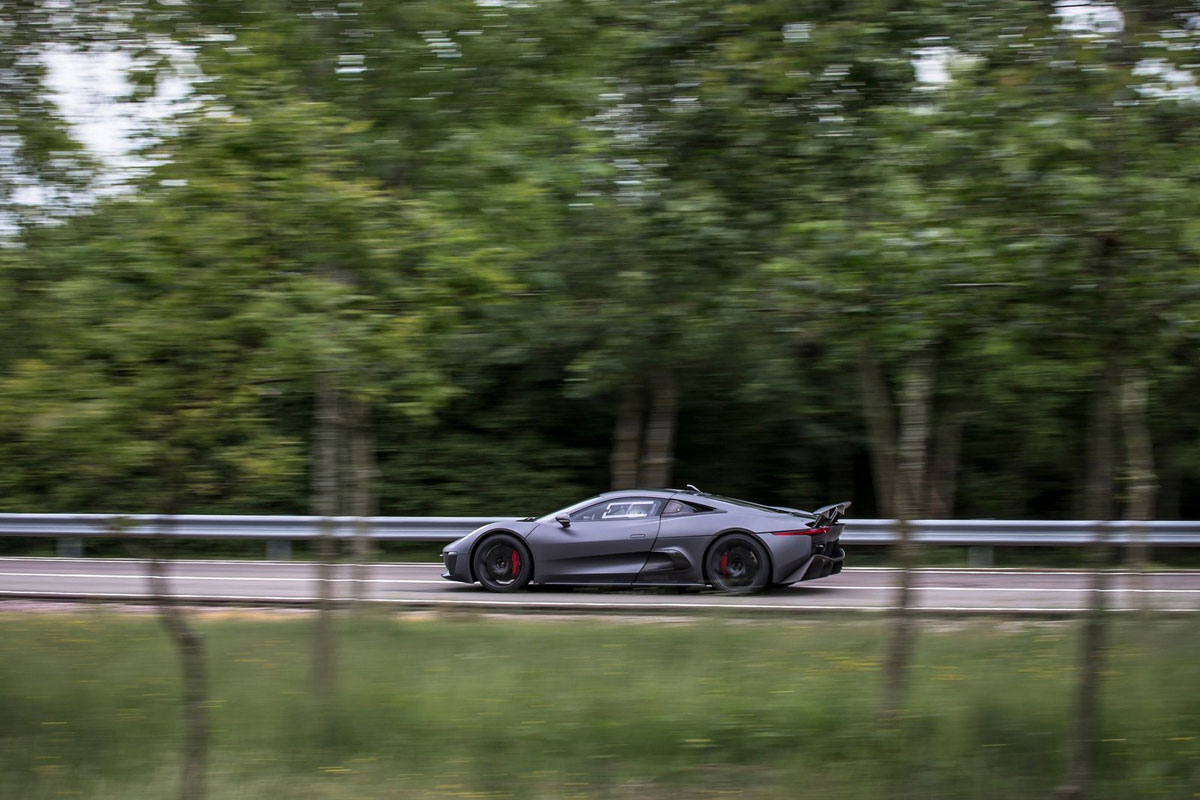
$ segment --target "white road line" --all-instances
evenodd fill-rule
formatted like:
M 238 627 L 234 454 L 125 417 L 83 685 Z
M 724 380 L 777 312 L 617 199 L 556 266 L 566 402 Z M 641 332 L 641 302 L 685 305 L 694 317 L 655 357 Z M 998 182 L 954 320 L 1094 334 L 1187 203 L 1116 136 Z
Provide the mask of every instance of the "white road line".
M 69 557 L 47 556 L 0 556 L 0 562 L 9 561 L 15 562 L 34 561 L 94 563 L 124 563 L 143 564 L 147 563 L 147 559 L 116 557 Z M 221 565 L 305 566 L 316 565 L 317 561 L 296 560 L 278 561 L 251 559 L 206 560 L 202 559 L 163 559 L 167 563 L 208 564 Z M 360 566 L 381 567 L 443 567 L 442 562 L 394 562 L 382 561 L 361 565 L 349 562 L 337 562 L 337 566 L 346 567 Z
M 948 592 L 1006 592 L 1089 593 L 1092 587 L 1010 587 L 1004 586 L 986 587 L 922 586 L 915 586 L 913 591 Z M 321 580 L 315 576 L 284 577 L 268 576 L 209 576 L 169 574 L 168 579 L 179 581 L 284 582 L 303 583 Z M 145 580 L 146 576 L 138 574 L 0 572 L 0 577 L 105 579 L 124 580 Z M 451 586 L 451 582 L 445 580 L 386 578 L 359 579 L 349 578 L 332 578 L 329 583 L 350 583 Z M 1132 593 L 1137 594 L 1200 594 L 1200 588 L 1173 589 L 1169 588 L 1122 588 L 1118 587 L 1101 590 L 1108 594 Z M 861 591 L 884 592 L 895 589 L 894 585 L 867 586 L 824 583 L 818 586 L 804 587 L 834 592 L 843 591 Z
M 751 604 L 699 603 L 623 603 L 579 601 L 508 601 L 441 598 L 398 598 L 392 599 L 368 598 L 364 602 L 396 606 L 454 606 L 475 607 L 494 610 L 515 609 L 593 609 L 611 612 L 706 609 L 711 610 L 812 611 L 858 611 L 883 612 L 895 610 L 896 606 L 805 605 L 755 603 Z M 1081 613 L 1087 609 L 1075 607 L 929 606 L 909 608 L 916 612 L 1005 614 L 1068 614 Z M 0 598 L 29 597 L 73 597 L 114 600 L 141 603 L 152 599 L 149 595 L 104 594 L 69 592 L 17 592 L 0 592 Z M 316 598 L 262 597 L 233 595 L 211 596 L 175 595 L 176 600 L 203 602 L 219 601 L 286 604 L 315 603 Z M 1155 611 L 1173 613 L 1196 613 L 1191 609 L 1169 608 Z M 1138 611 L 1136 607 L 1116 607 L 1109 610 L 1121 612 Z
M 1030 576 L 1092 576 L 1093 572 L 1085 570 L 1045 569 L 1017 567 L 974 568 L 933 567 L 922 567 L 912 571 L 918 574 L 998 575 L 996 574 Z M 1111 576 L 1174 576 L 1193 577 L 1200 576 L 1200 571 L 1188 570 L 1147 571 L 1124 570 L 1107 572 Z M 842 573 L 893 573 L 901 571 L 894 567 L 846 567 Z
M 691 609 L 695 608 L 737 610 L 832 610 L 893 611 L 898 607 L 889 605 L 857 606 L 852 605 L 784 604 L 751 603 L 741 604 L 709 603 L 620 603 L 553 601 L 540 601 L 520 603 L 499 602 L 484 600 L 440 599 L 433 604 L 444 605 L 486 606 L 494 608 L 510 606 L 521 608 L 558 608 L 587 607 L 602 608 L 618 611 L 624 609 L 654 610 L 663 608 L 676 609 Z M 1074 607 L 1031 607 L 977 606 L 973 607 L 949 606 L 914 606 L 908 610 L 924 611 L 1030 613 L 1058 613 L 1084 611 L 1088 609 Z M 371 602 L 389 603 L 396 602 L 417 604 L 427 602 L 421 600 L 401 599 L 395 600 L 375 599 Z M 1111 610 L 1138 610 L 1131 607 L 1119 607 Z M 1168 609 L 1184 611 L 1191 609 Z
M 167 577 L 171 580 L 222 581 L 301 582 L 312 582 L 320 579 L 315 576 L 285 577 L 263 576 L 199 576 L 168 573 Z M 17 572 L 0 572 L 0 577 L 55 578 L 119 579 L 132 580 L 145 580 L 147 576 L 138 574 L 90 573 L 39 573 Z M 330 578 L 329 583 L 380 583 L 450 585 L 447 580 L 383 578 L 378 579 Z
M 1043 592 L 1088 593 L 1092 591 L 1091 587 L 962 587 L 940 586 L 913 586 L 912 591 L 991 592 Z M 1200 594 L 1200 589 L 1109 588 L 1101 590 L 1105 593 L 1169 593 Z M 840 586 L 827 585 L 820 587 L 812 587 L 845 590 L 864 590 L 883 591 L 894 590 L 896 586 Z
M 70 557 L 48 556 L 0 556 L 0 562 L 7 561 L 35 561 L 93 563 L 123 563 L 142 564 L 146 563 L 147 559 L 120 557 Z M 168 562 L 176 561 L 180 563 L 228 565 L 251 564 L 277 566 L 301 566 L 317 562 L 299 561 L 277 561 L 252 559 L 240 560 L 233 559 L 225 560 L 183 559 L 164 559 Z M 422 566 L 434 562 L 422 562 L 420 563 L 407 564 L 404 566 Z

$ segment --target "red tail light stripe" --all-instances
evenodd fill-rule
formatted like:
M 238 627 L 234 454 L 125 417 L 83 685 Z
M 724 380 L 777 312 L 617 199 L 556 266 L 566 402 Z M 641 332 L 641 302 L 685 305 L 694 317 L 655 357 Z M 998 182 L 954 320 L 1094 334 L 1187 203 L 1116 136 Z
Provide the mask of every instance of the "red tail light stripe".
M 772 532 L 772 535 L 789 536 L 797 536 L 801 535 L 814 536 L 829 532 L 832 529 L 829 527 L 816 528 L 800 530 L 780 531 Z

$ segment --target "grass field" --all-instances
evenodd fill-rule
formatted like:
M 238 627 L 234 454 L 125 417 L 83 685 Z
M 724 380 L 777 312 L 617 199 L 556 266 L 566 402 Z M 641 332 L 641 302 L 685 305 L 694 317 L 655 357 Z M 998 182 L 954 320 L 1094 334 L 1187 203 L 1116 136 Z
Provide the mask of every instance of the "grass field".
M 920 635 L 909 713 L 898 730 L 879 730 L 874 722 L 884 631 L 881 619 L 766 621 L 708 618 L 685 623 L 474 617 L 345 619 L 340 627 L 341 712 L 333 732 L 317 731 L 306 690 L 310 616 L 206 612 L 195 617 L 207 643 L 212 676 L 210 797 L 217 798 L 711 798 L 1045 798 L 1061 774 L 1073 686 L 1075 622 L 927 621 Z M 174 795 L 179 716 L 176 662 L 155 617 L 98 610 L 0 615 L 0 798 L 167 798 Z M 1117 622 L 1105 682 L 1101 773 L 1096 798 L 1200 798 L 1200 618 Z

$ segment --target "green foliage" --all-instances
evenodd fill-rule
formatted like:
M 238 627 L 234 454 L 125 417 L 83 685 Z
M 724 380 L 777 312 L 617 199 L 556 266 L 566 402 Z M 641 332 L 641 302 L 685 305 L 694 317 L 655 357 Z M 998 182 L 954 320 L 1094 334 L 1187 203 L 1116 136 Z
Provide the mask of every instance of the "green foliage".
M 1200 104 L 1183 76 L 1198 33 L 1171 3 L 1128 6 L 1120 27 L 1085 26 L 1038 3 L 689 3 L 361 3 L 202 0 L 185 4 L 98 5 L 69 18 L 28 2 L 1 32 L 0 106 L 16 144 L 0 178 L 0 195 L 31 174 L 48 188 L 89 177 L 44 88 L 37 54 L 48 47 L 129 49 L 140 97 L 183 61 L 194 67 L 194 102 L 145 154 L 154 165 L 120 196 L 106 196 L 57 226 L 24 223 L 0 256 L 0 509 L 307 511 L 314 376 L 332 374 L 338 390 L 371 410 L 383 514 L 530 512 L 606 487 L 614 399 L 623 388 L 670 371 L 681 388 L 675 480 L 798 506 L 851 495 L 860 514 L 876 514 L 855 359 L 870 351 L 893 390 L 920 353 L 935 362 L 934 422 L 961 419 L 955 512 L 966 516 L 1070 516 L 1078 513 L 1086 402 L 1112 366 L 1149 371 L 1164 516 L 1198 514 L 1200 411 L 1196 405 Z M 922 82 L 918 66 L 940 59 L 949 79 Z

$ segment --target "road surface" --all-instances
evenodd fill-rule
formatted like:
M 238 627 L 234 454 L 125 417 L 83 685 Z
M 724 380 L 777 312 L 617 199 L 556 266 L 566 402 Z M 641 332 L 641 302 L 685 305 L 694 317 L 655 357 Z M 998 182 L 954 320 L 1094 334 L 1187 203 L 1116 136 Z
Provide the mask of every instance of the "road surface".
M 490 594 L 477 587 L 441 580 L 441 564 L 422 564 L 375 564 L 366 569 L 366 598 L 373 602 L 412 607 L 464 607 L 586 612 L 656 611 L 676 613 L 706 609 L 734 609 L 802 612 L 824 610 L 886 610 L 893 602 L 894 571 L 887 568 L 848 568 L 838 576 L 742 597 L 695 591 L 536 588 L 512 594 Z M 927 568 L 916 574 L 915 606 L 922 611 L 952 613 L 1071 614 L 1088 607 L 1090 575 L 1077 570 Z M 147 598 L 144 562 L 126 559 L 12 558 L 0 558 L 0 599 L 106 600 L 136 602 Z M 310 604 L 316 596 L 315 565 L 303 562 L 191 561 L 170 561 L 170 575 L 175 595 L 194 603 L 267 604 Z M 1200 571 L 1177 571 L 1137 574 L 1119 571 L 1111 576 L 1107 603 L 1117 611 L 1145 607 L 1166 611 L 1200 611 Z M 335 594 L 350 597 L 353 581 L 350 565 L 340 565 L 335 574 Z

